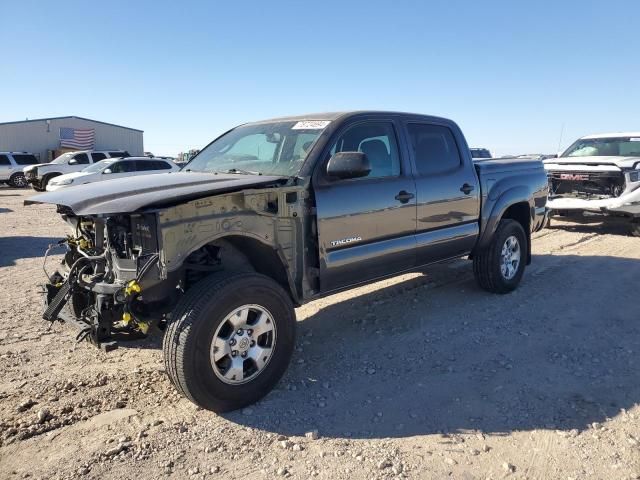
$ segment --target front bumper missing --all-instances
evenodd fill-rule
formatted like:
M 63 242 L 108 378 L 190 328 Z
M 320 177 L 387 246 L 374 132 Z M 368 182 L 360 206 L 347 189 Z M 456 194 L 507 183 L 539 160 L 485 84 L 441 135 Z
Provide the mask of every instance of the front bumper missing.
M 138 340 L 146 337 L 146 335 L 125 326 L 119 329 L 114 329 L 112 325 L 113 317 L 107 318 L 105 311 L 100 316 L 93 307 L 88 307 L 79 318 L 74 312 L 73 299 L 74 295 L 83 294 L 77 291 L 81 288 L 70 285 L 68 281 L 45 284 L 43 293 L 44 301 L 44 308 L 43 319 L 51 323 L 59 321 L 72 327 L 76 332 L 76 338 L 78 342 L 85 340 L 107 352 L 116 349 L 119 341 L 125 341 Z

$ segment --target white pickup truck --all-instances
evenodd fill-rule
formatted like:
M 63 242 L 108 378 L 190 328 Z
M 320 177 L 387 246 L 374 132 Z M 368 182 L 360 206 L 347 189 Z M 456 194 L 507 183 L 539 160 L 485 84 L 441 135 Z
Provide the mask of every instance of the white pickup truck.
M 547 205 L 554 213 L 568 214 L 590 212 L 613 216 L 626 217 L 630 219 L 631 233 L 636 236 L 640 236 L 640 132 L 619 133 L 591 135 L 580 138 L 558 157 L 544 160 L 544 164 L 549 180 L 549 197 Z
M 69 152 L 59 156 L 51 162 L 42 164 L 32 165 L 24 168 L 23 171 L 28 183 L 37 191 L 44 191 L 49 181 L 53 178 L 60 175 L 81 171 L 89 165 L 107 158 L 115 158 L 129 156 L 128 152 L 120 150 L 115 150 L 111 151 L 79 151 Z

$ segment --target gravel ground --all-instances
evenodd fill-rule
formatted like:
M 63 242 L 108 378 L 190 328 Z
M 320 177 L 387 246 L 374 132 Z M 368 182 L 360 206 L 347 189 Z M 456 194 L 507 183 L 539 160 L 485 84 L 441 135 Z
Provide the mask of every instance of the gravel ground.
M 504 296 L 489 295 L 475 285 L 468 260 L 453 261 L 316 301 L 298 309 L 299 341 L 290 369 L 276 389 L 255 406 L 221 416 L 199 409 L 177 394 L 165 376 L 157 337 L 125 346 L 106 354 L 84 343 L 76 344 L 71 330 L 57 323 L 49 330 L 41 319 L 41 303 L 37 284 L 43 281 L 42 254 L 48 244 L 64 235 L 67 227 L 49 206 L 22 207 L 30 191 L 1 188 L 0 200 L 0 478 L 62 479 L 251 478 L 337 479 L 440 478 L 640 479 L 640 296 L 640 239 L 627 236 L 623 227 L 615 224 L 557 222 L 534 237 L 533 260 L 518 291 Z

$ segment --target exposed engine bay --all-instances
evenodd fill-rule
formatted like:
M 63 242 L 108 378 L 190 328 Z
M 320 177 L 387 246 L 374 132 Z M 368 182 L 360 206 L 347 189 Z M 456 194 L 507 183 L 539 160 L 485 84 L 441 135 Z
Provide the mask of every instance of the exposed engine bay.
M 94 216 L 78 217 L 62 212 L 65 220 L 73 226 L 75 232 L 49 249 L 45 258 L 45 269 L 49 282 L 45 287 L 45 300 L 47 307 L 43 315 L 44 319 L 52 322 L 58 319 L 74 324 L 79 331 L 77 340 L 86 339 L 107 349 L 115 345 L 115 340 L 143 338 L 155 322 L 162 329 L 165 317 L 189 283 L 193 282 L 215 269 L 219 262 L 219 248 L 209 245 L 196 250 L 188 259 L 189 269 L 182 269 L 164 280 L 159 268 L 158 239 L 156 235 L 156 213 L 109 216 L 105 218 Z M 60 270 L 51 274 L 47 273 L 46 258 L 54 247 L 62 247 L 66 249 Z

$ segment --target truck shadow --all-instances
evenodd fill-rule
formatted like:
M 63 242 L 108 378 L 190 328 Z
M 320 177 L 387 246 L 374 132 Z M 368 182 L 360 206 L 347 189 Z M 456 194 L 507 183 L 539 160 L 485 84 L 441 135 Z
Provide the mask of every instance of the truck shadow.
M 286 375 L 277 388 L 249 411 L 229 413 L 225 417 L 240 424 L 286 435 L 301 435 L 315 428 L 325 437 L 380 438 L 470 431 L 503 434 L 517 430 L 551 429 L 582 430 L 594 422 L 603 422 L 640 402 L 640 370 L 637 363 L 640 350 L 640 326 L 635 287 L 640 276 L 640 260 L 616 257 L 536 255 L 519 289 L 508 295 L 490 295 L 475 286 L 468 262 L 461 261 L 429 267 L 423 275 L 353 297 L 338 296 L 303 307 L 298 314 L 313 312 L 299 323 L 299 348 Z
M 61 238 L 29 236 L 9 236 L 5 237 L 0 237 L 0 267 L 15 265 L 16 260 L 26 258 L 43 257 L 44 253 L 50 244 L 56 243 Z M 61 253 L 60 249 L 55 253 Z
M 607 217 L 597 216 L 585 217 L 573 216 L 571 217 L 552 217 L 551 224 L 548 228 L 551 230 L 561 230 L 579 233 L 611 234 L 615 235 L 630 236 L 630 220 L 626 218 Z

